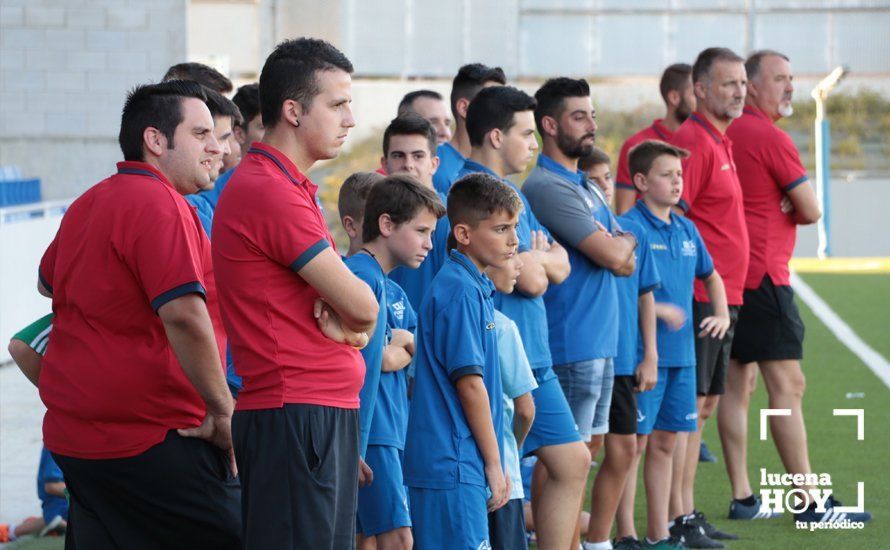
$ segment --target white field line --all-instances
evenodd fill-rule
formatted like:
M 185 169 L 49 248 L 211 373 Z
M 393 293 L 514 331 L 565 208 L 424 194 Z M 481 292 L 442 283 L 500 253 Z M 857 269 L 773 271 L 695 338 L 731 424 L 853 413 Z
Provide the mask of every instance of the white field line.
M 844 320 L 807 284 L 795 273 L 791 273 L 791 284 L 796 293 L 813 312 L 843 344 L 848 348 L 890 389 L 890 362 L 860 338 Z

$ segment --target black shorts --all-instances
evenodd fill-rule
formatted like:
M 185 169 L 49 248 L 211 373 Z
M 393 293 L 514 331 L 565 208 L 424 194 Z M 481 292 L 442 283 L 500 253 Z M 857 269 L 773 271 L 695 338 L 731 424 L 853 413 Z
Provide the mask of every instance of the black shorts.
M 240 549 L 242 545 L 239 481 L 229 473 L 227 457 L 219 449 L 200 439 L 182 437 L 174 430 L 170 430 L 164 441 L 133 457 L 96 460 L 74 458 L 52 453 L 63 473 L 70 497 L 69 526 L 65 548 L 95 549 L 104 548 L 155 549 L 159 548 Z
M 282 408 L 236 411 L 233 418 L 233 437 L 242 485 L 242 508 L 245 549 L 352 549 L 355 545 L 357 496 L 358 492 L 358 410 L 303 404 L 285 404 Z
M 637 433 L 637 404 L 635 391 L 636 379 L 633 375 L 615 375 L 613 384 L 611 405 L 609 412 L 609 433 L 620 435 L 632 435 Z
M 760 361 L 802 359 L 805 329 L 796 304 L 792 287 L 783 285 L 776 286 L 767 274 L 757 289 L 744 291 L 744 304 L 741 309 L 738 326 L 732 348 L 732 358 L 744 363 Z
M 695 342 L 697 389 L 697 395 L 721 395 L 725 393 L 725 382 L 734 334 L 739 316 L 739 306 L 729 306 L 730 325 L 722 340 L 708 336 L 702 338 L 698 338 L 699 327 L 703 319 L 714 314 L 711 303 L 693 301 L 693 326 Z
M 525 518 L 522 498 L 516 498 L 508 501 L 505 505 L 494 512 L 488 514 L 490 548 L 494 550 L 520 550 L 528 548 L 526 534 Z

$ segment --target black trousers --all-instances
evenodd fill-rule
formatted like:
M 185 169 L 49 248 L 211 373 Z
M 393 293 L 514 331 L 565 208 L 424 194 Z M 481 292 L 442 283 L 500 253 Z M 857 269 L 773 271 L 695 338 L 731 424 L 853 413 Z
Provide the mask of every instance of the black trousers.
M 233 417 L 233 434 L 238 467 L 243 487 L 242 504 L 245 549 L 261 550 L 348 550 L 355 547 L 357 494 L 358 450 L 358 410 L 303 404 L 286 404 L 283 408 L 236 411 Z
M 79 459 L 52 453 L 63 473 L 70 496 L 70 526 L 66 539 L 66 548 L 92 549 L 241 549 L 240 483 L 229 473 L 227 459 L 221 451 L 203 440 L 180 437 L 175 430 L 170 430 L 163 442 L 134 457 L 98 460 Z

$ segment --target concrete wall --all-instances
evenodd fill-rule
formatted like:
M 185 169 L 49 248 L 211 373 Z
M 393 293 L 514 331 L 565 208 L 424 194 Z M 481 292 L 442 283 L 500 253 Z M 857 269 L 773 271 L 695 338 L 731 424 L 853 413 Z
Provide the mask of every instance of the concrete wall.
M 42 178 L 45 199 L 57 199 L 76 195 L 111 172 L 120 155 L 117 142 L 120 114 L 127 90 L 137 84 L 160 80 L 169 65 L 186 59 L 186 0 L 155 0 L 148 2 L 129 0 L 3 0 L 0 10 L 0 164 L 20 165 L 23 175 Z

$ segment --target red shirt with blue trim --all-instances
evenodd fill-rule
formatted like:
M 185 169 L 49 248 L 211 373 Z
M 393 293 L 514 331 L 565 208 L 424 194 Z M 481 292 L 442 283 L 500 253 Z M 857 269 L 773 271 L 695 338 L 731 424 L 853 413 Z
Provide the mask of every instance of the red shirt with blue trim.
M 633 147 L 646 140 L 657 140 L 666 142 L 670 142 L 673 137 L 673 132 L 663 123 L 663 119 L 655 119 L 651 125 L 638 132 L 627 139 L 622 146 L 619 154 L 615 185 L 621 188 L 635 190 L 629 168 L 628 158 L 629 152 Z
M 733 142 L 733 153 L 740 179 L 750 243 L 750 262 L 745 283 L 745 289 L 757 289 L 765 276 L 769 276 L 775 285 L 785 286 L 790 285 L 789 261 L 793 253 L 796 240 L 797 226 L 791 214 L 781 213 L 780 204 L 786 193 L 808 180 L 806 170 L 801 163 L 797 149 L 791 138 L 760 110 L 752 106 L 746 106 L 742 117 L 732 123 L 727 131 Z
M 89 189 L 68 208 L 57 234 L 41 260 L 38 274 L 43 285 L 53 293 L 53 339 L 43 360 L 39 386 L 40 395 L 47 408 L 43 428 L 45 446 L 55 453 L 80 459 L 112 459 L 138 455 L 164 440 L 169 429 L 199 426 L 206 412 L 204 403 L 183 372 L 156 311 L 167 302 L 188 294 L 198 294 L 205 299 L 224 366 L 225 336 L 220 320 L 209 242 L 194 210 L 159 170 L 144 162 L 119 162 L 118 172 Z
M 731 141 L 701 114 L 693 113 L 681 126 L 675 134 L 672 143 L 690 152 L 690 156 L 683 161 L 683 193 L 679 205 L 696 225 L 713 259 L 717 271 L 723 280 L 729 305 L 741 305 L 749 261 L 749 240 L 741 187 L 733 156 Z M 695 280 L 695 300 L 701 302 L 709 301 L 704 285 L 700 280 Z
M 317 188 L 285 154 L 266 144 L 254 143 L 237 168 L 220 198 L 213 220 L 213 261 L 218 282 L 224 323 L 230 335 L 230 346 L 236 373 L 242 377 L 244 386 L 237 401 L 236 410 L 280 408 L 287 403 L 309 404 L 357 410 L 366 367 L 360 352 L 348 345 L 334 342 L 322 334 L 313 315 L 314 302 L 320 294 L 297 273 L 323 250 L 335 245 L 317 201 Z

